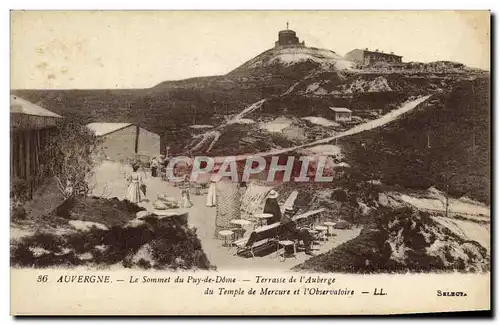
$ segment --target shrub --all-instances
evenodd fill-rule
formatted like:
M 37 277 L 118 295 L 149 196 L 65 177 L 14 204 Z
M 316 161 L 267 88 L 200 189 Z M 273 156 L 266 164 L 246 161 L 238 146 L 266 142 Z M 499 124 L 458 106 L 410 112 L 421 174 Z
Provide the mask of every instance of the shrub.
M 11 219 L 15 221 L 22 220 L 26 219 L 27 214 L 25 208 L 21 205 L 13 203 L 11 203 L 11 209 L 10 211 Z
M 15 177 L 11 179 L 10 188 L 10 197 L 16 201 L 24 201 L 27 199 L 28 191 L 28 185 L 26 181 L 17 177 Z
M 78 195 L 87 195 L 91 190 L 88 185 L 87 180 L 97 162 L 94 158 L 93 151 L 97 150 L 100 140 L 83 124 L 76 120 L 66 119 L 62 119 L 57 123 L 54 135 L 48 138 L 47 149 L 41 154 L 40 161 L 44 163 L 40 166 L 39 177 L 43 175 L 53 175 L 57 181 L 58 187 L 65 198 L 69 198 Z

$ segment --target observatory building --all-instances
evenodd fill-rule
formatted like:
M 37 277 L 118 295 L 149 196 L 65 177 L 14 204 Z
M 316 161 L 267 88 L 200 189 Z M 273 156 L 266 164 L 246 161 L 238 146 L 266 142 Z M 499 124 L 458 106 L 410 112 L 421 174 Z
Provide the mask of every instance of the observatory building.
M 275 42 L 275 47 L 292 46 L 297 46 L 304 47 L 305 43 L 304 42 L 300 42 L 298 37 L 296 36 L 296 32 L 292 30 L 289 29 L 289 25 L 287 21 L 287 28 L 288 29 L 279 31 L 278 36 L 278 41 Z

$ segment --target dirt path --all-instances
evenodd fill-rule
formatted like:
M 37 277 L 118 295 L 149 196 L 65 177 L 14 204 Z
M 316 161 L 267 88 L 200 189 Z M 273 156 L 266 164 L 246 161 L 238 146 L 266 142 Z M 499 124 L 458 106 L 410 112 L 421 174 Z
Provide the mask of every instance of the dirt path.
M 302 252 L 297 253 L 296 258 L 288 258 L 282 263 L 275 252 L 253 258 L 247 258 L 234 255 L 235 249 L 229 249 L 221 245 L 221 241 L 213 238 L 215 227 L 215 208 L 206 207 L 206 194 L 196 196 L 192 195 L 193 207 L 186 209 L 178 209 L 169 211 L 189 214 L 188 225 L 197 228 L 197 235 L 201 242 L 204 250 L 211 263 L 217 266 L 219 270 L 244 269 L 270 269 L 280 271 L 288 270 L 311 257 Z M 128 171 L 128 168 L 117 163 L 105 162 L 96 171 L 96 180 L 98 180 L 94 189 L 94 195 L 99 196 L 103 193 L 107 193 L 106 197 L 117 197 L 123 200 L 126 189 L 126 183 L 122 173 Z M 160 193 L 180 199 L 180 189 L 158 178 L 147 177 L 145 181 L 147 188 L 147 198 L 150 202 L 142 202 L 140 205 L 153 212 L 152 203 Z M 361 229 L 352 229 L 348 230 L 334 230 L 336 236 L 315 246 L 314 254 L 320 254 L 326 252 L 339 245 L 358 236 Z

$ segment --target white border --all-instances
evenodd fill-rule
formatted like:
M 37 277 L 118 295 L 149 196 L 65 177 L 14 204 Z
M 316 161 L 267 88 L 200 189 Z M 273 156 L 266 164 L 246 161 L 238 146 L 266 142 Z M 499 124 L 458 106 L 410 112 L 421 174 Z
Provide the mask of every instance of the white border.
M 243 2 L 212 0 L 213 1 L 200 1 L 186 0 L 166 3 L 158 1 L 142 0 L 135 3 L 127 3 L 123 1 L 86 0 L 79 3 L 66 1 L 10 1 L 2 1 L 2 10 L 0 16 L 2 45 L 1 49 L 2 77 L 2 97 L 4 118 L 0 119 L 5 134 L 0 138 L 2 142 L 2 148 L 9 148 L 8 117 L 7 109 L 9 98 L 9 14 L 8 9 L 35 9 L 39 10 L 58 9 L 88 9 L 115 10 L 126 9 L 131 10 L 136 9 L 169 9 L 173 10 L 190 9 L 198 10 L 205 9 L 213 10 L 222 9 L 239 9 L 262 10 L 266 9 L 281 10 L 291 10 L 296 9 L 315 10 L 338 9 L 336 10 L 359 9 L 391 10 L 398 9 L 427 9 L 431 10 L 442 9 L 491 9 L 494 14 L 499 12 L 498 7 L 500 2 L 491 0 L 457 1 L 446 2 L 433 0 L 422 0 L 410 2 L 396 1 L 343 1 L 329 4 L 325 1 L 318 1 L 314 0 L 302 1 L 291 0 L 285 1 L 268 1 L 258 0 Z M 4 158 L 1 162 L 1 177 L 2 191 L 0 198 L 4 212 L 3 220 L 6 224 L 1 229 L 4 234 L 5 244 L 1 246 L 2 276 L 4 283 L 3 288 L 10 288 L 9 273 L 9 254 L 7 242 L 9 237 L 8 186 L 9 182 L 7 154 L 4 154 Z M 2 307 L 1 314 L 6 322 L 13 322 L 12 317 L 8 317 L 9 313 L 9 291 L 4 289 L 2 297 Z M 497 202 L 498 193 L 496 192 L 492 202 Z M 495 44 L 498 39 L 498 34 L 494 32 Z M 490 73 L 496 74 L 496 64 Z M 77 320 L 67 320 L 63 323 L 73 323 Z M 498 138 L 495 133 L 494 143 L 498 143 Z M 495 94 L 496 94 L 499 86 L 495 83 Z M 498 113 L 495 117 L 495 126 L 498 121 Z M 497 227 L 491 233 L 496 233 Z M 494 247 L 498 247 L 495 240 Z M 493 59 L 497 58 L 496 52 Z M 493 290 L 492 295 L 497 291 Z M 498 303 L 493 308 L 498 307 Z

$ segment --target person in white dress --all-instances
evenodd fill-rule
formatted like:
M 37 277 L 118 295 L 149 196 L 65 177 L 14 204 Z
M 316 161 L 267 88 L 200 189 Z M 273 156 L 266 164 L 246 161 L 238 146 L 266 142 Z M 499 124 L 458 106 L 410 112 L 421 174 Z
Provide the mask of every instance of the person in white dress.
M 128 187 L 127 186 L 126 200 L 127 200 L 133 203 L 137 203 L 141 202 L 143 194 L 141 190 L 141 186 L 144 184 L 142 175 L 138 172 L 139 166 L 137 165 L 133 165 L 132 168 L 133 168 L 133 172 L 127 177 Z
M 217 198 L 216 197 L 216 183 L 220 180 L 220 176 L 217 174 L 218 170 L 216 167 L 213 174 L 211 175 L 209 189 L 208 187 L 208 192 L 206 200 L 206 206 L 209 207 L 215 207 L 216 205 Z

